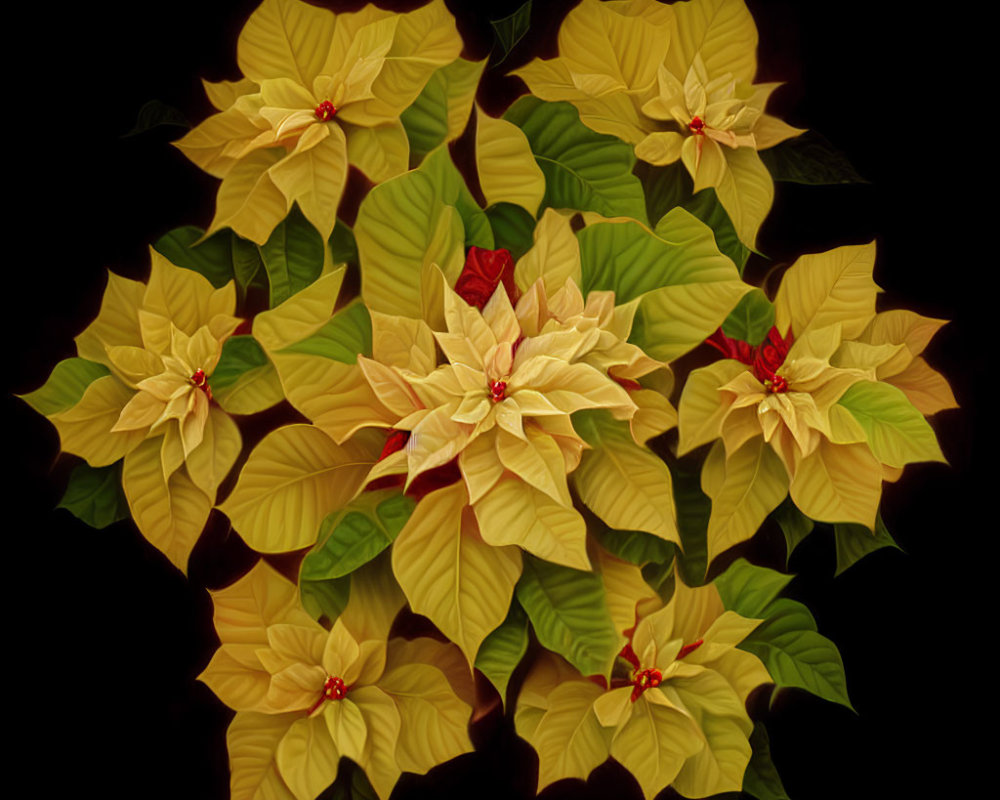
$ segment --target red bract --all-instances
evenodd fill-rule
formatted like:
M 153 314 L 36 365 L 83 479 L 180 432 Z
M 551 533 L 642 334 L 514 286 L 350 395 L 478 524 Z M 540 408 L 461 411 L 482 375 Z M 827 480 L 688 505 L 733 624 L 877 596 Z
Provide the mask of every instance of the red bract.
M 754 347 L 743 341 L 730 338 L 724 334 L 721 327 L 705 341 L 727 357 L 737 360 L 752 367 L 756 379 L 770 387 L 772 391 L 779 392 L 787 389 L 787 382 L 776 374 L 777 369 L 783 364 L 794 339 L 790 329 L 783 338 L 776 327 L 772 326 L 761 344 Z
M 514 282 L 514 261 L 509 251 L 505 249 L 490 250 L 473 246 L 469 250 L 464 267 L 455 285 L 455 290 L 468 304 L 481 310 L 492 295 L 498 285 L 502 282 L 513 305 L 517 301 L 518 291 Z

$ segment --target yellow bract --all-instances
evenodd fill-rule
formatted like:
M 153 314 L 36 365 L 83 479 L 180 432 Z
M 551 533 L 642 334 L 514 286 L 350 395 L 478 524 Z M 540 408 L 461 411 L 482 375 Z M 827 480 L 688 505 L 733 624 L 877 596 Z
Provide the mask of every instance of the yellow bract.
M 680 402 L 680 453 L 715 440 L 702 469 L 702 488 L 713 501 L 708 537 L 709 558 L 752 536 L 789 490 L 793 501 L 810 518 L 830 522 L 852 522 L 874 528 L 883 479 L 898 477 L 894 471 L 913 461 L 943 459 L 933 433 L 921 414 L 955 406 L 945 380 L 917 357 L 942 322 L 907 312 L 874 313 L 878 288 L 872 278 L 876 247 L 870 243 L 802 257 L 786 272 L 775 300 L 777 332 L 795 340 L 772 377 L 755 373 L 755 368 L 730 358 L 691 372 Z
M 235 83 L 206 84 L 206 91 L 219 112 L 200 124 L 175 144 L 196 164 L 221 180 L 215 217 L 207 233 L 226 227 L 262 245 L 295 202 L 325 239 L 331 234 L 350 163 L 378 182 L 407 170 L 410 149 L 399 116 L 418 95 L 436 69 L 457 59 L 463 45 L 443 0 L 435 0 L 412 12 L 398 15 L 370 5 L 355 13 L 338 14 L 295 0 L 265 0 L 249 19 L 238 39 L 238 63 L 245 78 Z
M 189 554 L 203 528 L 218 487 L 241 451 L 241 439 L 235 423 L 210 400 L 208 381 L 220 357 L 223 343 L 242 320 L 233 316 L 236 298 L 233 282 L 217 290 L 199 273 L 178 268 L 151 248 L 152 267 L 148 285 L 110 274 L 99 317 L 75 339 L 80 356 L 107 366 L 111 373 L 92 382 L 75 405 L 48 416 L 59 432 L 62 449 L 80 456 L 93 466 L 106 466 L 124 457 L 122 487 L 139 530 L 180 569 L 185 571 Z
M 373 620 L 368 601 L 373 592 L 382 596 L 369 569 L 352 577 L 351 602 L 329 632 L 311 619 L 299 605 L 297 587 L 261 561 L 248 574 L 228 588 L 214 593 L 215 627 L 222 644 L 200 677 L 236 714 L 228 734 L 233 800 L 273 797 L 313 800 L 336 779 L 340 757 L 348 757 L 363 768 L 380 799 L 387 798 L 403 770 L 420 773 L 472 749 L 467 730 L 470 715 L 471 675 L 456 670 L 447 645 L 421 638 L 410 642 L 387 642 L 388 631 L 399 604 Z
M 539 756 L 539 790 L 557 780 L 572 777 L 583 779 L 611 755 L 634 774 L 648 799 L 670 784 L 685 797 L 701 797 L 741 789 L 750 754 L 749 735 L 753 727 L 745 708 L 746 697 L 755 687 L 771 681 L 765 666 L 753 655 L 735 648 L 760 622 L 725 611 L 717 590 L 712 585 L 690 590 L 678 577 L 674 594 L 667 606 L 645 599 L 638 603 L 639 620 L 630 636 L 631 662 L 619 661 L 609 689 L 579 675 L 558 656 L 545 653 L 526 676 L 514 716 L 518 733 L 535 747 Z
M 532 92 L 546 101 L 569 101 L 579 110 L 581 121 L 598 132 L 614 135 L 634 145 L 636 157 L 655 165 L 671 164 L 681 159 L 694 180 L 694 191 L 713 187 L 743 243 L 752 246 L 773 199 L 773 182 L 756 152 L 773 146 L 802 132 L 763 112 L 775 84 L 751 85 L 756 69 L 757 34 L 753 19 L 741 0 L 698 0 L 666 6 L 652 0 L 623 0 L 607 3 L 585 0 L 568 14 L 559 32 L 559 57 L 545 61 L 537 59 L 514 72 L 525 80 Z

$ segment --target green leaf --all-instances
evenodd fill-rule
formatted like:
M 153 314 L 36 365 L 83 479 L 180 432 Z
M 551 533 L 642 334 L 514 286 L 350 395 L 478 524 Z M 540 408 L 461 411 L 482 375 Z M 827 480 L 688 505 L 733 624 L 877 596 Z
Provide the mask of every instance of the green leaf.
M 835 523 L 834 528 L 836 547 L 837 564 L 835 576 L 838 576 L 862 558 L 872 552 L 887 547 L 891 547 L 902 550 L 890 534 L 880 514 L 877 514 L 874 534 L 863 525 L 848 523 Z
M 301 602 L 303 607 L 308 614 L 318 621 L 325 620 L 332 624 L 340 615 L 346 607 L 349 599 L 350 589 L 350 575 L 340 578 L 316 580 L 307 580 L 300 578 L 299 585 Z
M 723 333 L 728 337 L 746 342 L 755 347 L 763 342 L 774 323 L 775 315 L 775 307 L 760 289 L 755 288 L 742 297 L 737 305 L 722 324 Z
M 430 178 L 441 201 L 456 208 L 465 228 L 465 245 L 490 249 L 494 248 L 494 237 L 489 220 L 468 189 L 464 179 L 452 160 L 448 147 L 441 147 L 428 156 L 418 170 Z
M 373 559 L 394 541 L 410 516 L 416 502 L 396 488 L 370 492 L 363 492 L 345 507 L 327 516 L 321 525 L 317 545 L 303 560 L 300 574 L 303 581 L 316 581 L 344 577 Z
M 532 0 L 528 0 L 513 13 L 500 19 L 489 21 L 495 32 L 495 37 L 503 52 L 503 56 L 493 65 L 496 66 L 506 59 L 510 52 L 527 33 L 530 26 Z
M 688 461 L 669 461 L 668 465 L 672 479 L 674 498 L 677 515 L 677 526 L 681 537 L 683 552 L 677 554 L 679 568 L 685 584 L 694 587 L 704 584 L 708 565 L 707 531 L 711 510 L 711 499 L 701 490 L 700 477 L 700 465 L 693 469 Z
M 109 369 L 102 364 L 77 357 L 61 360 L 56 365 L 46 382 L 38 389 L 20 396 L 26 402 L 38 413 L 48 416 L 73 407 L 79 402 L 87 388 L 93 381 L 110 373 Z
M 664 603 L 668 602 L 673 594 L 675 586 L 675 577 L 674 562 L 672 558 L 664 563 L 648 563 L 641 568 L 642 577 L 649 586 L 655 590 Z
M 318 796 L 315 800 L 379 800 L 378 795 L 372 787 L 364 771 L 361 767 L 345 757 L 341 757 L 335 782 Z
M 563 656 L 584 675 L 608 674 L 621 645 L 608 609 L 600 576 L 595 573 L 581 571 L 544 561 L 523 553 L 523 574 L 516 587 L 516 596 L 532 623 L 539 641 L 543 646 Z
M 357 245 L 353 232 L 350 227 L 337 218 L 334 229 L 330 237 L 329 242 L 333 265 L 346 264 L 359 264 L 359 259 Z
M 234 278 L 234 265 L 233 234 L 228 230 L 219 231 L 204 241 L 196 244 L 204 235 L 204 230 L 194 226 L 185 226 L 168 231 L 153 244 L 154 249 L 176 266 L 195 271 L 207 278 L 215 288 L 221 288 Z
M 274 367 L 261 347 L 251 335 L 239 335 L 231 337 L 225 341 L 219 361 L 209 380 L 213 395 L 223 409 L 231 413 L 255 413 L 278 403 L 284 398 Z
M 821 135 L 813 131 L 806 131 L 771 148 L 759 151 L 759 155 L 774 180 L 815 185 L 870 183 L 858 174 L 845 155 Z
M 764 664 L 778 688 L 794 687 L 804 689 L 821 698 L 844 705 L 853 711 L 847 692 L 843 661 L 834 643 L 817 632 L 815 622 L 810 612 L 803 604 L 787 598 L 777 598 L 764 612 L 765 619 L 738 647 L 757 656 Z
M 274 230 L 266 243 L 260 246 L 260 251 L 270 284 L 270 307 L 274 307 L 315 281 L 321 274 L 324 262 L 324 241 L 318 231 L 309 223 L 295 205 L 291 212 Z
M 759 800 L 790 800 L 785 790 L 771 757 L 769 739 L 764 725 L 760 722 L 755 722 L 753 731 L 749 740 L 752 750 L 752 754 L 743 781 L 743 791 Z
M 675 548 L 673 544 L 657 536 L 640 531 L 627 531 L 612 529 L 595 515 L 588 515 L 588 530 L 604 548 L 617 557 L 641 567 L 650 563 L 661 564 L 672 561 Z
M 684 209 L 676 209 L 660 222 L 656 235 L 634 222 L 593 224 L 579 231 L 577 235 L 581 247 L 582 291 L 586 294 L 592 291 L 606 290 L 615 291 L 616 304 L 622 304 L 662 287 L 718 279 L 734 280 L 738 277 L 731 263 L 719 253 L 710 229 Z M 674 236 L 673 242 L 663 239 L 664 232 Z
M 233 274 L 238 285 L 245 290 L 259 274 L 263 265 L 260 252 L 256 244 L 237 235 L 227 230 L 231 236 L 231 245 Z
M 530 95 L 521 98 L 509 108 L 503 117 L 521 128 L 546 179 L 546 192 L 538 213 L 548 207 L 592 211 L 608 217 L 624 216 L 646 222 L 646 204 L 640 180 L 632 174 L 635 157 L 631 146 L 615 137 L 597 133 L 584 126 L 575 107 L 566 102 L 546 103 Z
M 634 171 L 641 182 L 644 193 L 648 219 L 655 225 L 672 209 L 682 205 L 692 198 L 693 182 L 682 162 L 678 160 L 674 164 L 663 166 L 655 166 L 642 161 L 637 162 Z
M 370 314 L 362 302 L 358 300 L 353 302 L 338 312 L 319 330 L 309 337 L 281 350 L 282 353 L 300 353 L 314 355 L 350 364 L 356 363 L 359 354 L 371 357 L 372 350 L 372 331 Z
M 643 348 L 650 356 L 667 361 L 673 360 L 699 344 L 718 328 L 750 287 L 741 280 L 733 263 L 720 253 L 710 229 L 686 210 L 678 208 L 670 212 L 658 225 L 658 232 L 654 234 L 635 222 L 597 223 L 582 229 L 577 235 L 581 250 L 582 288 L 584 294 L 597 290 L 614 290 L 618 305 L 642 296 L 629 340 Z
M 475 93 L 485 62 L 475 62 L 460 58 L 435 71 L 416 99 L 400 116 L 409 141 L 411 156 L 420 159 L 440 145 L 459 136 L 467 123 Z
M 814 529 L 814 522 L 796 507 L 789 497 L 771 514 L 781 529 L 786 543 L 786 569 L 793 552 L 798 545 Z
M 102 529 L 115 522 L 129 517 L 130 513 L 127 501 L 121 487 L 121 475 L 122 461 L 105 467 L 95 468 L 84 463 L 77 466 L 72 471 L 64 494 L 57 507 L 66 509 L 83 522 L 96 529 Z
M 176 108 L 156 99 L 152 99 L 144 104 L 139 110 L 135 124 L 127 133 L 123 134 L 122 139 L 140 134 L 157 127 L 164 126 L 179 127 L 190 129 L 191 124 L 183 113 Z
M 735 264 L 741 275 L 751 252 L 740 240 L 728 215 L 719 201 L 714 189 L 706 188 L 683 202 L 682 206 L 712 229 L 719 250 Z
M 501 698 L 505 701 L 507 688 L 511 675 L 525 654 L 529 643 L 528 628 L 528 618 L 515 596 L 512 600 L 509 612 L 504 622 L 488 635 L 482 643 L 476 656 L 475 665 L 490 681 L 497 690 Z
M 794 577 L 767 568 L 754 565 L 743 558 L 739 558 L 714 580 L 726 610 L 734 611 L 747 618 L 759 618 L 768 606 Z
M 913 405 L 899 388 L 881 381 L 859 381 L 851 386 L 841 397 L 838 404 L 847 409 L 858 422 L 867 435 L 868 443 L 875 457 L 883 463 L 892 467 L 900 468 L 914 461 L 945 461 L 934 432 L 925 418 Z
M 534 245 L 533 235 L 536 224 L 535 219 L 523 208 L 516 204 L 501 202 L 493 205 L 486 209 L 486 214 L 494 234 L 495 248 L 507 248 L 516 262 Z

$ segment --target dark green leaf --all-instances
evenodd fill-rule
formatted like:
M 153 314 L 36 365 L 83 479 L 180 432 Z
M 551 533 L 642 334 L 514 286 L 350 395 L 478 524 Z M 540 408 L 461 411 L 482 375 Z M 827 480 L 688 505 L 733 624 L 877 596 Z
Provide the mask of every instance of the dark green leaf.
M 187 129 L 191 128 L 191 124 L 182 112 L 175 108 L 158 100 L 154 99 L 145 103 L 139 110 L 135 124 L 131 130 L 124 134 L 122 138 L 128 137 L 143 133 L 156 127 L 165 126 L 181 127 Z
M 798 545 L 814 529 L 814 522 L 800 511 L 788 497 L 773 513 L 773 516 L 782 530 L 786 543 L 786 568 L 793 552 Z
M 745 618 L 759 618 L 768 606 L 794 577 L 767 568 L 754 565 L 743 558 L 739 558 L 730 565 L 725 572 L 719 575 L 714 581 L 726 609 L 736 612 Z
M 749 740 L 752 750 L 752 754 L 743 781 L 743 791 L 759 800 L 790 800 L 785 790 L 771 757 L 769 739 L 764 725 L 760 722 L 755 722 L 753 731 Z
M 641 182 L 643 188 L 648 218 L 654 226 L 672 209 L 682 205 L 692 198 L 693 182 L 687 170 L 681 161 L 665 166 L 656 166 L 640 161 L 636 163 L 634 171 Z
M 711 499 L 701 490 L 700 479 L 700 467 L 694 469 L 689 462 L 672 461 L 668 463 L 672 479 L 675 506 L 677 511 L 677 522 L 682 544 L 682 554 L 678 554 L 678 563 L 683 581 L 689 586 L 699 586 L 704 584 L 708 565 L 707 531 L 711 508 Z
M 724 334 L 729 337 L 743 341 L 755 346 L 763 342 L 774 323 L 775 315 L 775 308 L 760 289 L 755 288 L 742 297 L 738 304 L 723 323 L 722 328 Z
M 495 66 L 502 62 L 529 30 L 532 4 L 532 0 L 528 0 L 513 13 L 505 17 L 489 22 L 494 30 L 497 42 L 503 51 L 503 56 L 493 65 Z
M 268 366 L 270 362 L 267 356 L 261 347 L 251 335 L 239 335 L 231 337 L 225 341 L 220 358 L 215 369 L 209 379 L 209 384 L 214 392 L 222 392 L 232 387 L 248 371 Z
M 253 242 L 243 239 L 233 232 L 231 239 L 233 273 L 238 285 L 245 289 L 249 286 L 260 271 L 263 265 L 259 249 Z
M 757 656 L 764 664 L 778 688 L 792 687 L 804 689 L 824 699 L 841 704 L 853 710 L 848 696 L 842 659 L 834 643 L 817 632 L 815 622 L 810 612 L 803 604 L 787 598 L 777 598 L 764 612 L 765 619 L 738 647 Z
M 346 758 L 340 759 L 336 781 L 319 795 L 316 800 L 379 800 L 378 795 L 372 787 L 363 769 L 358 765 Z
M 315 619 L 320 620 L 324 619 L 332 623 L 337 619 L 346 607 L 349 599 L 350 587 L 350 575 L 345 577 L 312 581 L 300 578 L 299 585 L 302 605 L 306 612 Z
M 706 188 L 684 202 L 682 206 L 711 228 L 720 251 L 734 262 L 741 275 L 751 252 L 739 239 L 728 215 L 718 199 L 714 189 Z
M 664 563 L 648 563 L 641 568 L 642 577 L 648 585 L 656 591 L 664 603 L 668 602 L 673 594 L 675 586 L 675 577 L 674 562 L 672 558 Z
M 502 202 L 493 205 L 486 209 L 486 214 L 494 234 L 495 247 L 508 249 L 517 262 L 533 245 L 533 235 L 536 223 L 535 219 L 522 207 L 511 203 Z
M 593 211 L 607 217 L 624 216 L 646 222 L 646 204 L 640 180 L 631 172 L 636 160 L 631 146 L 613 136 L 596 133 L 583 124 L 575 107 L 566 102 L 546 103 L 530 95 L 521 98 L 509 108 L 503 117 L 521 128 L 546 179 L 546 191 L 539 212 L 548 207 Z
M 84 463 L 77 466 L 72 471 L 64 494 L 57 507 L 66 509 L 83 522 L 96 529 L 102 529 L 119 520 L 128 518 L 130 514 L 128 504 L 121 487 L 121 461 L 109 466 L 94 468 Z
M 599 518 L 594 515 L 588 517 L 588 530 L 604 548 L 617 557 L 641 567 L 649 563 L 661 564 L 672 560 L 674 553 L 674 545 L 657 536 L 642 531 L 625 531 L 613 529 L 604 524 Z
M 846 523 L 838 523 L 834 525 L 836 545 L 837 566 L 835 575 L 839 575 L 869 553 L 887 547 L 901 549 L 890 534 L 883 521 L 880 514 L 877 514 L 874 534 L 863 525 Z
M 300 575 L 304 581 L 316 581 L 344 577 L 373 559 L 393 542 L 409 518 L 416 502 L 398 489 L 386 489 L 381 491 L 364 492 L 342 509 L 327 516 L 321 525 L 317 545 L 303 560 Z
M 775 181 L 782 181 L 816 185 L 855 183 L 869 183 L 859 175 L 843 153 L 837 149 L 823 136 L 813 131 L 806 131 L 771 148 L 759 151 L 759 155 Z
M 515 596 L 512 600 L 509 612 L 503 623 L 490 633 L 482 643 L 476 657 L 475 666 L 487 677 L 497 690 L 502 700 L 506 699 L 506 691 L 511 675 L 525 654 L 529 643 L 528 628 L 528 618 Z
M 334 229 L 329 240 L 329 245 L 333 264 L 359 264 L 359 257 L 356 243 L 353 232 L 349 226 L 337 219 Z
M 312 354 L 346 363 L 356 363 L 358 354 L 372 356 L 372 332 L 370 315 L 366 307 L 360 301 L 356 301 L 339 311 L 318 331 L 311 336 L 284 349 L 280 352 Z
M 56 365 L 46 382 L 38 389 L 20 396 L 26 402 L 38 413 L 48 416 L 73 407 L 79 402 L 87 388 L 93 381 L 110 373 L 108 368 L 102 364 L 77 357 L 61 360 Z
M 274 307 L 315 281 L 321 274 L 324 261 L 324 241 L 319 233 L 294 206 L 291 212 L 274 230 L 266 243 L 260 246 L 260 251 L 270 284 L 270 307 Z
M 152 247 L 176 266 L 192 270 L 202 275 L 210 281 L 215 288 L 220 288 L 234 278 L 234 236 L 230 230 L 219 231 L 198 244 L 205 231 L 194 226 L 184 226 L 170 231 L 158 239 Z
M 619 649 L 619 640 L 606 603 L 603 584 L 599 575 L 547 562 L 525 553 L 523 557 L 523 574 L 516 587 L 517 598 L 530 619 L 540 643 L 545 647 L 563 656 L 585 676 L 608 673 Z

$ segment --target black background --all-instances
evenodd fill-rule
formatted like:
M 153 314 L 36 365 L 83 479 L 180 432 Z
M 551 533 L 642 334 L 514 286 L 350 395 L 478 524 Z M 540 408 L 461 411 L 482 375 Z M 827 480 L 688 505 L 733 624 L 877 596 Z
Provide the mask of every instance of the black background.
M 209 223 L 217 184 L 167 143 L 182 132 L 171 127 L 124 139 L 143 103 L 154 98 L 181 109 L 194 123 L 211 113 L 198 79 L 237 78 L 234 43 L 255 2 L 168 2 L 24 6 L 9 27 L 6 101 L 8 226 L 5 232 L 4 438 L 8 475 L 5 631 L 8 730 L 18 744 L 9 769 L 28 782 L 22 797 L 56 797 L 87 793 L 108 798 L 226 798 L 228 781 L 224 732 L 230 714 L 196 678 L 215 648 L 207 589 L 222 586 L 224 574 L 204 553 L 230 552 L 229 580 L 250 566 L 252 556 L 216 519 L 193 557 L 190 581 L 179 574 L 126 521 L 97 532 L 54 509 L 73 461 L 57 458 L 58 439 L 52 426 L 11 395 L 39 387 L 58 360 L 75 354 L 72 339 L 98 312 L 106 268 L 139 279 L 148 270 L 147 244 L 174 226 Z M 793 124 L 818 130 L 845 152 L 869 185 L 814 187 L 778 184 L 774 209 L 761 234 L 760 249 L 778 262 L 841 244 L 878 240 L 877 281 L 886 291 L 881 304 L 954 320 L 938 335 L 927 356 L 950 380 L 963 410 L 944 412 L 932 420 L 951 465 L 911 465 L 900 483 L 885 488 L 883 515 L 904 551 L 880 550 L 834 581 L 833 541 L 817 533 L 792 559 L 792 595 L 808 603 L 824 633 L 840 646 L 857 715 L 804 693 L 786 692 L 767 715 L 774 759 L 792 799 L 964 796 L 986 770 L 996 692 L 984 590 L 997 524 L 983 513 L 992 506 L 985 375 L 995 364 L 990 341 L 991 278 L 996 269 L 995 224 L 975 187 L 993 181 L 986 119 L 978 119 L 972 25 L 956 8 L 918 14 L 909 5 L 755 0 L 749 3 L 760 30 L 759 80 L 787 80 L 774 105 Z M 532 797 L 534 757 L 492 718 L 476 735 L 493 746 L 422 778 L 405 777 L 393 799 L 429 797 Z M 497 114 L 521 89 L 502 74 L 538 54 L 552 56 L 559 21 L 573 2 L 536 2 L 532 31 L 502 66 L 490 71 L 481 101 Z M 512 12 L 520 2 L 449 2 L 472 57 L 483 58 L 492 43 L 488 20 Z M 544 797 L 631 798 L 636 789 L 622 773 L 606 766 L 589 783 L 563 782 Z

